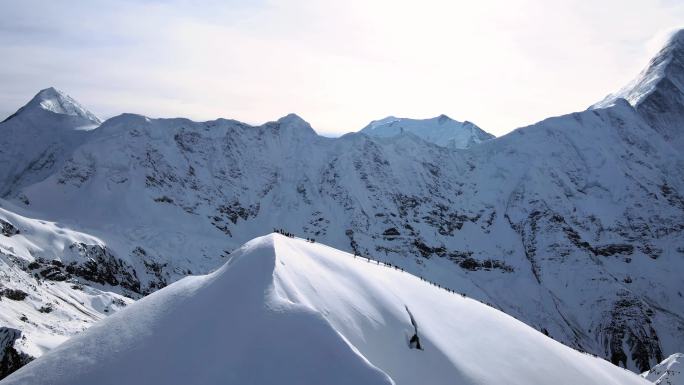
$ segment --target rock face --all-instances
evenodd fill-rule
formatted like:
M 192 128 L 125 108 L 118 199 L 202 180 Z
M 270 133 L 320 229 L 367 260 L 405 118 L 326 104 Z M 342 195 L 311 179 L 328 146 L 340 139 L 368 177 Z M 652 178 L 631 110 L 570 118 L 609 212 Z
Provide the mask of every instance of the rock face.
M 29 233 L 0 238 L 15 260 L 24 262 L 30 274 L 58 279 L 79 279 L 78 284 L 115 291 L 136 298 L 185 276 L 212 271 L 230 257 L 230 251 L 247 240 L 279 228 L 359 254 L 372 256 L 488 303 L 568 345 L 597 355 L 635 371 L 645 371 L 668 355 L 684 349 L 684 283 L 679 275 L 684 265 L 684 162 L 678 139 L 684 127 L 684 106 L 681 95 L 681 32 L 674 37 L 644 73 L 652 86 L 638 98 L 610 98 L 589 110 L 552 118 L 463 150 L 436 145 L 411 134 L 379 138 L 356 132 L 336 139 L 320 137 L 296 114 L 257 127 L 226 119 L 199 123 L 184 119 L 152 119 L 130 113 L 106 120 L 51 166 L 2 182 L 11 189 L 11 204 L 27 216 L 61 224 L 49 231 L 72 231 L 81 235 L 55 249 L 47 242 L 38 260 L 34 234 Z M 92 264 L 68 246 L 79 242 L 96 248 Z M 80 274 L 66 270 L 75 261 L 86 270 Z M 14 118 L 0 125 L 0 132 L 13 124 Z M 32 144 L 15 141 L 17 151 Z M 19 226 L 8 212 L 6 220 Z M 65 267 L 51 265 L 58 258 Z M 649 113 L 657 105 L 660 113 Z
M 17 370 L 32 360 L 32 358 L 26 354 L 18 351 L 14 347 L 14 342 L 21 337 L 21 333 L 19 330 L 6 327 L 0 327 L 0 380 Z

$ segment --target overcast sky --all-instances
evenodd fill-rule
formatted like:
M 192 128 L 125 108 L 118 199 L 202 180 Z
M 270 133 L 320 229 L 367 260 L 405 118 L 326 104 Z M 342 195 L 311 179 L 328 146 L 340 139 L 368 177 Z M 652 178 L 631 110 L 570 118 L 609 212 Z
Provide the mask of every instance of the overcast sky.
M 497 136 L 547 117 L 584 109 L 635 77 L 669 32 L 684 25 L 684 0 L 564 0 L 436 1 L 366 0 L 154 1 L 112 0 L 66 1 L 4 0 L 0 2 L 0 120 L 15 111 L 40 89 L 53 86 L 65 91 L 103 119 L 128 111 L 154 117 L 188 117 L 199 121 L 223 117 L 259 124 L 295 111 L 322 134 L 333 135 L 358 130 L 372 120 L 389 116 L 424 118 L 446 114 L 457 120 L 469 120 Z

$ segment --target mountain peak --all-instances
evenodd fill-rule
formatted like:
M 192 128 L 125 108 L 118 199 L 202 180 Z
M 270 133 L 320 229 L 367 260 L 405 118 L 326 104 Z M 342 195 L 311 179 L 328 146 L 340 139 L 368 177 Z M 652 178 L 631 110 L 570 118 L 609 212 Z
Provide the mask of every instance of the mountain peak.
M 84 120 L 84 123 L 100 125 L 101 120 L 92 113 L 86 109 L 74 99 L 65 93 L 53 87 L 49 87 L 39 91 L 26 105 L 19 109 L 16 113 L 4 120 L 7 121 L 15 117 L 29 114 L 41 113 L 45 111 L 56 114 L 74 117 Z
M 636 108 L 642 103 L 652 94 L 660 88 L 668 88 L 674 86 L 681 92 L 684 90 L 684 29 L 679 29 L 669 37 L 664 45 L 637 77 L 617 92 L 609 95 L 601 101 L 589 108 L 603 108 L 612 105 L 616 99 L 622 98 L 626 100 Z
M 294 113 L 290 113 L 278 119 L 277 121 L 282 124 L 288 124 L 309 125 L 309 123 L 307 122 L 302 118 L 298 115 Z
M 648 65 L 634 80 L 617 92 L 609 95 L 601 101 L 590 107 L 590 109 L 611 107 L 620 98 L 627 100 L 647 122 L 667 140 L 678 146 L 684 144 L 684 132 L 681 128 L 684 121 L 684 28 L 673 33 L 657 54 L 650 60 Z
M 295 113 L 290 113 L 278 119 L 276 122 L 281 132 L 293 132 L 311 134 L 317 135 L 309 123 Z
M 494 138 L 494 136 L 484 131 L 474 124 L 468 121 L 460 122 L 451 118 L 444 113 L 436 117 L 427 119 L 420 119 L 398 118 L 393 116 L 389 116 L 383 119 L 373 121 L 360 131 L 361 132 L 374 137 L 391 137 L 407 133 L 415 135 L 426 141 L 445 147 L 461 149 L 468 148 L 475 144 Z

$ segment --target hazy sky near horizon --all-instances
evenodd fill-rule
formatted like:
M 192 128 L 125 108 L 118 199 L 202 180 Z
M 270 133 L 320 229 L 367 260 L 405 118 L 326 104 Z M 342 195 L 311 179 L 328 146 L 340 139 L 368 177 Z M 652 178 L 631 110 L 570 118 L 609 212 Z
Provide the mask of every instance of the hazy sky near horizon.
M 444 113 L 457 120 L 469 120 L 497 136 L 547 117 L 581 110 L 619 88 L 639 73 L 670 31 L 684 26 L 684 1 L 674 0 L 485 0 L 481 1 L 321 0 L 198 1 L 184 0 L 111 0 L 71 1 L 3 0 L 0 5 L 0 120 L 15 111 L 39 90 L 52 85 L 66 92 L 103 119 L 128 111 L 154 117 L 188 117 L 199 121 L 223 117 L 259 124 L 293 112 L 305 118 L 320 134 L 335 135 L 360 129 L 370 121 L 391 115 L 424 119 Z

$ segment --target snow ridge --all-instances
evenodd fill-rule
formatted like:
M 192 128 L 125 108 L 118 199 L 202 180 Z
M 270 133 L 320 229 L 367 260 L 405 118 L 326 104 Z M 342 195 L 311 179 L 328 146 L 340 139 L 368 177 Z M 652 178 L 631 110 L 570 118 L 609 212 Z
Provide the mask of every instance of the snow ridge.
M 241 383 L 414 384 L 428 380 L 432 384 L 479 384 L 484 383 L 533 384 L 646 384 L 639 376 L 611 365 L 603 360 L 582 354 L 564 346 L 506 315 L 472 300 L 439 289 L 413 276 L 322 245 L 274 234 L 252 240 L 240 248 L 222 268 L 207 276 L 186 278 L 159 291 L 107 319 L 8 377 L 3 384 L 39 384 L 48 375 L 52 384 L 128 383 L 133 385 L 150 383 L 183 384 Z M 422 350 L 409 349 L 409 338 L 414 330 L 407 307 L 420 327 Z M 544 366 L 529 365 L 529 361 L 544 356 Z
M 652 368 L 652 369 L 642 374 L 643 377 L 657 385 L 684 385 L 684 369 L 683 365 L 684 361 L 684 354 L 680 353 L 676 353 L 671 355 L 660 363 Z

